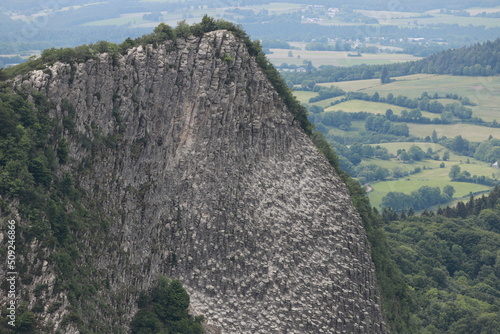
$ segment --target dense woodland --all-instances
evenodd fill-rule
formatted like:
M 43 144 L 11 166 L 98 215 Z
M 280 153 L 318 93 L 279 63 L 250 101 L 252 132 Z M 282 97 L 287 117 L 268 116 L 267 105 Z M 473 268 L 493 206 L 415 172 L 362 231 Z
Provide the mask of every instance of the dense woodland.
M 439 208 L 436 213 L 425 211 L 419 216 L 415 216 L 412 211 L 404 212 L 399 215 L 390 209 L 385 209 L 382 213 L 392 252 L 392 256 L 405 276 L 412 289 L 413 311 L 413 320 L 422 328 L 419 333 L 444 333 L 457 334 L 482 333 L 487 334 L 496 332 L 500 326 L 500 253 L 498 247 L 500 243 L 500 188 L 496 187 L 487 197 L 471 198 L 465 203 L 459 202 L 456 207 Z

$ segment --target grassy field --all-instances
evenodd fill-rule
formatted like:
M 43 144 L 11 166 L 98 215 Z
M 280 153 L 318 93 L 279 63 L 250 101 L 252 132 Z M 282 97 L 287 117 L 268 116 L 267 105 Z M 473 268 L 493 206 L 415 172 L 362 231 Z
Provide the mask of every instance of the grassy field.
M 315 105 L 319 106 L 323 108 L 327 108 L 330 107 L 331 103 L 332 102 L 343 98 L 343 96 L 336 97 L 327 99 L 312 103 L 309 103 L 309 99 L 318 95 L 316 92 L 304 91 L 294 91 L 293 93 L 296 98 L 303 104 L 308 104 Z
M 352 121 L 351 124 L 351 130 L 347 131 L 332 127 L 328 127 L 329 129 L 329 134 L 333 135 L 338 136 L 348 137 L 357 136 L 359 131 L 364 131 L 365 129 L 365 121 Z
M 495 174 L 498 178 L 498 170 L 489 167 L 484 163 L 477 164 L 473 163 L 468 164 L 451 161 L 445 163 L 445 168 L 439 168 L 438 164 L 442 162 L 429 160 L 407 164 L 395 161 L 372 161 L 368 160 L 363 164 L 373 163 L 391 170 L 396 167 L 400 167 L 404 170 L 409 172 L 418 167 L 422 168 L 421 172 L 402 178 L 394 180 L 381 181 L 369 184 L 373 190 L 368 194 L 371 204 L 376 207 L 379 207 L 383 197 L 389 192 L 402 192 L 408 194 L 417 189 L 423 186 L 440 187 L 441 191 L 445 185 L 452 185 L 456 191 L 454 197 L 459 198 L 466 196 L 471 192 L 473 193 L 491 190 L 492 187 L 477 184 L 461 182 L 451 182 L 448 175 L 452 165 L 459 165 L 462 171 L 465 170 L 469 172 L 473 175 L 485 175 L 491 177 Z M 423 169 L 424 165 L 426 169 Z
M 410 135 L 417 136 L 423 138 L 432 135 L 433 130 L 436 130 L 439 137 L 444 136 L 451 138 L 461 135 L 464 138 L 470 140 L 468 141 L 481 142 L 487 140 L 490 135 L 497 139 L 500 139 L 500 128 L 493 128 L 474 125 L 466 124 L 450 124 L 446 125 L 440 124 L 415 124 L 407 123 L 410 131 Z
M 421 58 L 406 54 L 393 54 L 389 53 L 365 54 L 361 57 L 348 57 L 349 52 L 341 51 L 319 51 L 297 50 L 292 50 L 293 57 L 288 57 L 289 49 L 270 49 L 272 53 L 267 55 L 268 59 L 276 66 L 279 66 L 284 63 L 291 65 L 301 66 L 305 60 L 311 61 L 313 66 L 317 67 L 323 65 L 346 66 L 351 66 L 365 64 L 371 65 L 382 64 L 388 64 L 398 62 L 402 62 L 421 59 Z
M 439 152 L 443 151 L 443 153 L 446 149 L 446 148 L 439 144 L 434 143 L 420 142 L 395 142 L 391 143 L 387 143 L 375 144 L 372 146 L 377 146 L 377 145 L 385 148 L 390 152 L 388 153 L 392 154 L 396 155 L 398 149 L 403 149 L 408 150 L 411 146 L 415 145 L 419 147 L 423 150 L 426 151 L 430 148 L 431 148 L 433 152 Z
M 420 97 L 424 91 L 433 94 L 437 92 L 442 96 L 448 93 L 456 94 L 463 97 L 467 97 L 478 106 L 472 106 L 473 116 L 480 117 L 486 121 L 500 120 L 500 77 L 473 77 L 440 75 L 419 74 L 395 78 L 394 82 L 382 85 L 378 79 L 362 80 L 320 84 L 324 86 L 334 85 L 346 91 L 358 91 L 370 94 L 377 92 L 382 96 L 387 96 L 388 92 L 396 96 L 401 95 L 412 97 Z M 466 124 L 453 124 L 449 125 L 433 124 L 409 124 L 410 134 L 419 137 L 431 136 L 433 129 L 437 131 L 439 136 L 455 137 L 459 134 L 471 141 L 481 142 L 485 140 L 491 135 L 495 138 L 500 138 L 500 129 Z M 343 110 L 347 112 L 363 111 L 384 114 L 387 109 L 391 109 L 396 113 L 400 113 L 403 108 L 387 104 L 367 101 L 352 100 L 328 108 L 329 101 L 322 101 L 321 106 L 330 110 Z M 313 92 L 296 92 L 300 101 L 307 104 L 309 99 L 317 94 Z M 450 99 L 439 99 L 438 101 L 444 104 L 457 102 Z M 433 119 L 437 116 L 431 113 L 423 112 L 423 116 Z
M 467 9 L 465 10 L 468 12 L 472 15 L 475 15 L 483 12 L 490 13 L 500 12 L 500 6 L 495 6 L 497 7 L 475 7 Z
M 451 124 L 447 125 L 439 124 L 421 124 L 407 123 L 411 135 L 417 137 L 424 138 L 427 136 L 431 137 L 434 130 L 436 130 L 438 137 L 447 136 L 445 137 L 452 138 L 459 135 L 468 140 L 475 142 L 481 142 L 487 140 L 491 134 L 492 138 L 500 139 L 500 128 L 493 128 L 467 124 Z M 332 128 L 331 133 L 337 135 L 341 135 L 352 136 L 357 134 L 352 133 L 355 129 L 364 130 L 364 121 L 357 121 L 358 125 L 353 130 L 348 132 L 344 132 L 338 129 Z M 353 111 L 349 106 L 350 102 L 359 102 L 357 101 L 348 101 L 341 104 L 325 109 L 328 111 L 341 110 L 348 112 Z M 366 109 L 363 111 L 368 111 L 376 113 L 382 110 L 370 109 L 372 110 Z M 387 144 L 379 144 L 382 146 L 389 145 Z M 394 143 L 394 145 L 398 145 L 401 143 Z M 429 144 L 425 143 L 427 149 Z M 365 102 L 371 104 L 372 102 Z
M 382 25 L 393 25 L 403 27 L 415 27 L 415 28 L 440 24 L 456 24 L 460 26 L 475 26 L 496 27 L 500 27 L 500 20 L 494 18 L 472 17 L 465 17 L 446 14 L 441 14 L 438 9 L 422 13 L 414 12 L 384 11 L 362 10 L 354 10 L 357 12 L 366 16 L 376 18 L 380 23 L 370 25 L 376 27 Z M 319 24 L 324 25 L 342 25 L 346 26 L 355 25 L 358 23 L 345 22 L 335 17 L 331 18 L 324 16 Z M 472 8 L 468 10 L 472 15 L 483 12 L 494 12 L 499 11 L 498 7 L 494 8 Z
M 135 25 L 141 25 L 147 23 L 154 24 L 150 21 L 147 21 L 142 18 L 145 13 L 135 13 L 133 14 L 128 14 L 122 15 L 118 18 L 109 19 L 105 20 L 93 21 L 94 22 L 85 23 L 84 26 L 112 26 Z M 157 21 L 156 24 L 157 25 Z
M 350 100 L 327 108 L 326 107 L 325 111 L 332 111 L 341 110 L 347 112 L 357 112 L 362 111 L 369 112 L 374 114 L 378 114 L 385 115 L 387 109 L 391 109 L 396 115 L 400 115 L 403 110 L 409 111 L 411 109 L 397 106 L 385 103 L 375 102 L 360 100 Z M 422 116 L 432 119 L 440 116 L 439 115 L 428 112 L 422 111 Z
M 235 7 L 209 8 L 208 6 L 204 6 L 205 8 L 194 9 L 184 12 L 162 12 L 163 16 L 163 22 L 171 26 L 176 26 L 179 21 L 185 19 L 187 23 L 191 24 L 200 22 L 201 18 L 206 14 L 213 17 L 219 17 L 220 15 L 226 9 L 233 8 Z M 119 15 L 121 17 L 111 19 L 95 21 L 86 23 L 83 25 L 90 26 L 121 26 L 126 25 L 132 27 L 152 27 L 156 26 L 160 23 L 158 22 L 147 21 L 142 19 L 143 15 L 151 12 L 137 12 Z M 262 10 L 266 10 L 271 13 L 280 14 L 295 12 L 306 7 L 306 4 L 282 3 L 269 3 L 271 4 L 262 5 L 246 6 L 245 9 L 250 9 L 257 13 Z M 186 2 L 181 0 L 141 0 L 141 2 L 155 2 L 159 3 L 176 2 Z
M 307 104 L 309 100 L 309 99 L 318 95 L 316 92 L 306 91 L 293 91 L 294 96 L 298 99 L 300 103 Z
M 403 179 L 391 181 L 378 182 L 371 184 L 373 191 L 368 194 L 369 199 L 372 206 L 379 208 L 383 197 L 389 192 L 401 192 L 409 194 L 413 191 L 418 189 L 423 186 L 440 187 L 441 191 L 445 185 L 449 185 L 453 186 L 456 192 L 454 197 L 463 197 L 468 195 L 472 192 L 473 193 L 491 190 L 491 187 L 477 184 L 458 182 L 450 182 L 449 180 L 429 179 L 414 179 L 410 178 L 408 179 Z M 413 176 L 417 177 L 418 173 Z
M 449 173 L 452 166 L 457 165 L 461 168 L 461 171 L 467 171 L 472 175 L 484 175 L 491 178 L 500 178 L 500 170 L 490 167 L 488 163 L 484 162 L 468 157 L 461 156 L 451 153 L 449 160 L 444 162 L 444 167 L 441 167 L 442 160 L 429 160 L 418 161 L 411 163 L 405 163 L 393 158 L 389 160 L 371 159 L 363 160 L 362 165 L 373 164 L 386 168 L 390 171 L 397 167 L 405 171 L 409 172 L 413 171 L 416 167 L 420 167 L 422 171 L 418 173 L 396 180 L 379 181 L 371 184 L 373 191 L 369 193 L 370 202 L 374 206 L 378 207 L 386 193 L 393 191 L 408 193 L 408 194 L 422 186 L 440 187 L 441 189 L 446 185 L 452 185 L 456 191 L 455 197 L 458 198 L 465 196 L 472 192 L 474 193 L 491 189 L 491 187 L 482 185 L 460 182 L 450 182 Z M 403 149 L 407 150 L 413 145 L 419 146 L 425 152 L 430 148 L 442 158 L 443 153 L 448 150 L 439 144 L 431 143 L 398 142 L 394 143 L 375 144 L 371 146 L 379 146 L 387 148 L 391 154 L 396 155 L 398 149 Z
M 375 18 L 380 21 L 383 20 L 402 18 L 409 18 L 417 16 L 421 15 L 420 14 L 413 12 L 388 11 L 384 11 L 364 10 L 354 10 L 357 12 L 362 14 L 366 16 Z
M 394 82 L 382 85 L 378 79 L 328 83 L 321 83 L 322 86 L 336 86 L 346 91 L 357 91 L 371 94 L 378 92 L 381 96 L 385 96 L 389 93 L 413 97 L 420 97 L 424 91 L 431 95 L 437 92 L 441 96 L 450 93 L 468 98 L 478 105 L 473 107 L 474 115 L 488 121 L 496 119 L 500 120 L 500 77 L 472 77 L 441 75 L 420 74 L 394 78 Z M 492 168 L 486 163 L 469 157 L 461 156 L 449 152 L 450 158 L 441 169 L 442 160 L 428 160 L 410 163 L 404 163 L 396 160 L 364 159 L 361 164 L 374 164 L 392 170 L 397 167 L 409 172 L 418 167 L 422 168 L 421 172 L 409 176 L 402 179 L 382 181 L 371 184 L 373 190 L 368 194 L 372 205 L 378 207 L 383 197 L 390 191 L 395 191 L 409 193 L 423 186 L 438 186 L 442 189 L 446 185 L 452 185 L 456 191 L 455 198 L 460 198 L 469 194 L 488 191 L 491 187 L 471 183 L 451 182 L 449 176 L 450 167 L 456 164 L 473 175 L 484 176 L 500 179 L 500 170 Z M 444 136 L 451 138 L 459 135 L 471 141 L 480 142 L 487 140 L 489 136 L 500 139 L 500 128 L 494 128 L 465 124 L 416 124 L 408 123 L 411 135 L 423 138 L 431 135 L 435 129 L 439 137 Z M 399 114 L 405 108 L 377 102 L 356 100 L 347 101 L 334 106 L 328 107 L 329 101 L 324 100 L 314 104 L 322 102 L 321 106 L 327 110 L 342 110 L 347 112 L 366 111 L 375 114 L 385 114 L 386 109 L 392 109 L 395 114 Z M 373 144 L 387 148 L 394 156 L 398 149 L 408 149 L 413 145 L 417 145 L 426 151 L 430 148 L 442 159 L 443 153 L 449 150 L 440 145 L 432 143 L 424 143 L 397 142 L 393 143 Z M 352 131 L 343 131 L 332 127 L 328 128 L 331 135 L 347 137 L 357 136 L 360 131 L 364 130 L 364 121 L 354 121 L 352 125 Z M 310 97 L 318 95 L 313 92 L 295 92 L 303 103 L 307 103 Z M 438 99 L 444 105 L 458 101 L 450 99 Z M 432 119 L 439 115 L 426 112 L 422 115 Z
M 377 87 L 380 86 L 380 79 L 370 79 L 366 80 L 362 80 L 346 81 L 338 82 L 320 83 L 317 85 L 328 87 L 332 85 L 336 86 L 344 90 L 345 91 L 362 91 L 373 87 Z
M 441 24 L 456 24 L 460 26 L 480 26 L 482 25 L 488 28 L 500 26 L 500 21 L 496 18 L 470 17 L 464 17 L 451 15 L 439 14 L 431 14 L 435 17 L 425 18 L 420 17 L 406 18 L 401 18 L 399 19 L 391 18 L 384 20 L 379 20 L 380 25 L 395 25 L 403 27 L 418 27 L 434 25 Z
M 358 91 L 370 94 L 377 92 L 382 96 L 387 96 L 388 92 L 394 95 L 402 95 L 410 97 L 420 97 L 423 92 L 427 92 L 431 94 L 437 93 L 442 96 L 448 93 L 456 94 L 463 97 L 467 97 L 478 106 L 471 107 L 475 116 L 483 118 L 486 121 L 500 120 L 500 76 L 486 77 L 452 76 L 447 75 L 418 74 L 414 75 L 398 77 L 392 78 L 396 81 L 382 85 L 379 79 L 361 80 L 341 82 L 325 83 L 320 84 L 326 86 L 335 85 L 346 91 Z M 456 102 L 451 100 L 438 100 L 443 104 Z
M 310 104 L 315 105 L 316 105 L 321 107 L 325 109 L 330 107 L 332 102 L 336 101 L 337 100 L 341 99 L 345 96 L 338 96 L 340 97 L 336 97 L 323 100 L 316 102 Z

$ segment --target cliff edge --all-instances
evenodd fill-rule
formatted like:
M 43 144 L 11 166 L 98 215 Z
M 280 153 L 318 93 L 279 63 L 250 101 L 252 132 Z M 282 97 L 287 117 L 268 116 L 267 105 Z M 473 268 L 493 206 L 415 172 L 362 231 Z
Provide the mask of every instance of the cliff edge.
M 102 232 L 85 227 L 76 233 L 82 245 L 73 261 L 79 266 L 88 266 L 96 290 L 90 299 L 76 298 L 71 305 L 67 292 L 57 289 L 58 272 L 51 261 L 33 260 L 42 255 L 49 259 L 55 248 L 41 246 L 34 239 L 22 259 L 30 264 L 26 272 L 34 278 L 20 286 L 30 307 L 43 297 L 45 305 L 38 317 L 55 332 L 78 333 L 80 322 L 96 333 L 106 324 L 106 331 L 127 332 L 141 292 L 151 289 L 160 274 L 180 280 L 190 294 L 192 313 L 205 315 L 207 325 L 223 333 L 386 333 L 377 293 L 375 271 L 362 222 L 351 201 L 346 187 L 294 118 L 243 43 L 230 32 L 218 30 L 199 36 L 131 48 L 126 55 L 100 54 L 98 58 L 77 64 L 56 63 L 47 70 L 39 70 L 13 80 L 17 90 L 41 92 L 51 102 L 50 117 L 61 129 L 60 134 L 69 144 L 69 159 L 56 173 L 70 175 L 85 194 L 82 204 L 98 213 L 98 219 L 106 223 Z M 48 287 L 41 297 L 33 291 L 40 284 Z M 57 301 L 62 305 L 55 310 L 48 308 Z M 66 315 L 75 310 L 79 321 Z M 89 145 L 100 140 L 104 145 Z

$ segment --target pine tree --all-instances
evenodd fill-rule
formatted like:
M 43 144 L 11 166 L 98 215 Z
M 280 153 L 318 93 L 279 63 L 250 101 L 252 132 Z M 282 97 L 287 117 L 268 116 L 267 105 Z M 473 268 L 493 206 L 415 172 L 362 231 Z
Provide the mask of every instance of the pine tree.
M 384 66 L 381 73 L 381 83 L 383 84 L 390 83 L 391 81 L 391 79 L 388 73 L 387 67 L 385 66 Z
M 438 136 L 436 130 L 433 130 L 432 135 L 432 142 L 437 143 L 438 141 Z

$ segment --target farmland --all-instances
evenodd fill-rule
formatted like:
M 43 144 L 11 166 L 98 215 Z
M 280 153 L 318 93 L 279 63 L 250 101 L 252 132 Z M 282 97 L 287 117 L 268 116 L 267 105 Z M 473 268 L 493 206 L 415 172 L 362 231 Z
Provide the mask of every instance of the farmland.
M 469 98 L 471 102 L 478 105 L 471 107 L 476 117 L 480 117 L 487 121 L 500 120 L 500 77 L 496 76 L 492 77 L 480 77 L 458 76 L 427 74 L 418 74 L 393 78 L 393 82 L 386 84 L 381 84 L 379 79 L 360 80 L 340 82 L 324 83 L 319 85 L 328 87 L 334 85 L 346 91 L 353 91 L 362 92 L 370 94 L 377 92 L 382 96 L 387 96 L 390 92 L 394 95 L 404 95 L 412 98 L 419 97 L 425 92 L 430 94 L 437 93 L 442 96 L 450 93 Z M 444 100 L 440 103 L 451 103 L 451 100 Z
M 330 111 L 341 110 L 347 112 L 355 112 L 364 111 L 369 112 L 375 114 L 385 114 L 386 110 L 391 109 L 396 115 L 400 115 L 403 110 L 407 110 L 408 108 L 401 107 L 385 103 L 360 100 L 350 100 L 345 102 L 331 106 L 325 109 L 325 111 Z M 436 115 L 428 112 L 422 112 L 422 116 L 432 118 L 436 117 Z M 322 101 L 318 101 L 315 105 Z
M 322 65 L 345 66 L 352 66 L 364 64 L 369 65 L 376 65 L 417 60 L 421 58 L 412 56 L 412 55 L 396 53 L 380 53 L 372 54 L 366 53 L 359 57 L 348 56 L 354 52 L 338 51 L 321 51 L 297 50 L 292 50 L 293 57 L 288 56 L 289 49 L 270 49 L 272 53 L 267 55 L 268 59 L 276 66 L 280 66 L 285 63 L 289 65 L 303 66 L 304 60 L 312 61 L 313 66 L 318 67 Z
M 482 176 L 495 180 L 500 178 L 500 171 L 486 162 L 477 160 L 467 156 L 456 154 L 438 143 L 424 142 L 422 138 L 431 137 L 434 130 L 439 138 L 453 138 L 459 135 L 471 142 L 479 143 L 492 138 L 500 139 L 500 128 L 489 127 L 457 122 L 450 124 L 427 124 L 407 123 L 410 137 L 422 140 L 414 142 L 388 142 L 371 145 L 386 148 L 392 158 L 384 160 L 376 158 L 364 158 L 358 166 L 376 165 L 386 169 L 392 174 L 386 179 L 369 183 L 369 196 L 371 204 L 376 207 L 380 206 L 383 197 L 389 192 L 401 192 L 409 194 L 423 186 L 440 187 L 440 189 L 447 185 L 452 185 L 456 191 L 454 195 L 455 200 L 473 193 L 479 193 L 489 190 L 491 186 L 467 182 L 451 182 L 449 174 L 452 166 L 457 165 L 472 175 Z M 379 79 L 324 83 L 319 85 L 323 87 L 337 86 L 346 92 L 360 92 L 372 95 L 377 91 L 381 97 L 386 97 L 390 93 L 394 96 L 400 95 L 418 99 L 425 91 L 430 95 L 437 93 L 441 98 L 447 94 L 455 94 L 463 98 L 467 97 L 475 105 L 469 106 L 473 111 L 473 115 L 490 122 L 499 118 L 500 112 L 500 77 L 461 77 L 446 75 L 418 74 L 393 78 L 393 82 L 382 85 Z M 384 115 L 387 109 L 391 109 L 395 115 L 400 115 L 405 108 L 391 104 L 366 100 L 353 99 L 330 106 L 331 102 L 342 98 L 342 96 L 314 102 L 310 104 L 323 108 L 326 112 L 342 110 L 349 113 L 363 111 L 375 114 Z M 350 142 L 355 142 L 360 133 L 366 131 L 364 120 L 352 120 L 350 130 L 342 130 L 331 126 L 327 127 L 326 138 L 345 138 Z M 436 159 L 427 158 L 420 161 L 400 161 L 396 157 L 401 150 L 409 150 L 411 146 L 418 146 L 425 152 L 431 152 Z M 296 97 L 303 103 L 307 105 L 310 98 L 319 94 L 311 91 L 295 91 Z M 457 103 L 457 99 L 439 98 L 438 100 L 442 105 Z M 404 172 L 406 176 L 393 178 L 392 173 L 395 169 Z M 439 115 L 422 111 L 422 116 L 432 119 Z M 443 162 L 445 152 L 450 156 Z

